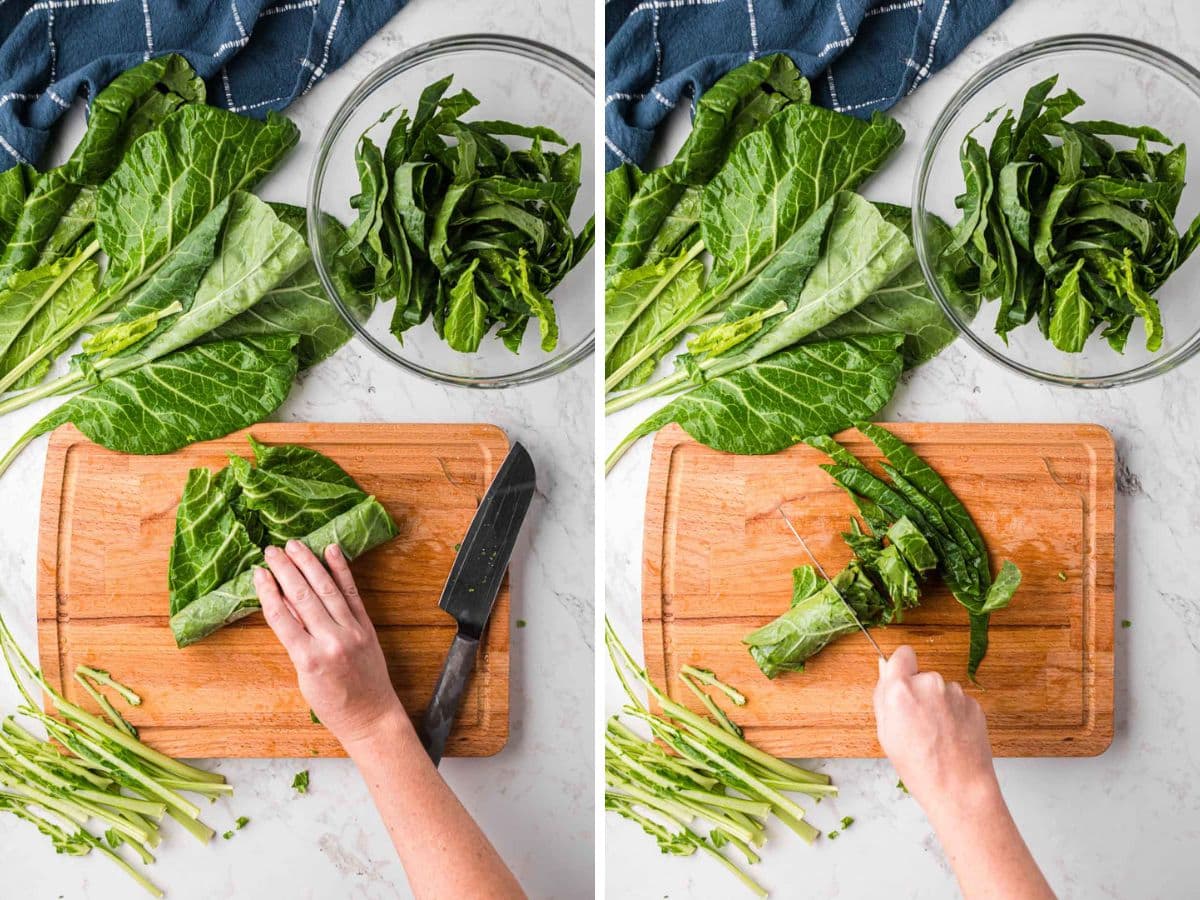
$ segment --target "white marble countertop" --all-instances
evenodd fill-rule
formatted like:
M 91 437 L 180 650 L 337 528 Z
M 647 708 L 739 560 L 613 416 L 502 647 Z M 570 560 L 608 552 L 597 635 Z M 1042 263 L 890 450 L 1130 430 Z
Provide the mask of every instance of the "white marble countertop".
M 525 444 L 538 464 L 539 488 L 512 569 L 512 617 L 527 619 L 528 627 L 512 631 L 511 734 L 508 746 L 495 758 L 445 761 L 441 770 L 533 897 L 591 897 L 593 877 L 593 610 L 594 602 L 593 360 L 551 380 L 502 392 L 443 387 L 401 372 L 356 341 L 303 377 L 275 418 L 288 421 L 491 422 Z M 206 810 L 204 818 L 220 833 L 240 814 L 252 820 L 234 839 L 203 847 L 170 823 L 150 876 L 176 900 L 246 897 L 329 898 L 387 898 L 409 895 L 402 870 L 353 764 L 345 760 L 240 760 L 215 763 L 236 787 L 235 797 Z M 303 131 L 300 145 L 261 190 L 267 198 L 303 203 L 308 170 L 321 130 L 346 94 L 383 60 L 425 40 L 468 31 L 522 35 L 554 45 L 593 65 L 593 9 L 577 0 L 497 4 L 474 0 L 414 0 L 345 65 L 287 111 Z M 45 837 L 7 815 L 0 820 L 4 873 L 0 896 L 31 898 L 126 898 L 138 891 L 126 875 L 102 858 L 57 858 Z M 36 528 L 45 450 L 44 439 L 29 447 L 3 479 L 0 521 L 0 604 L 25 648 L 33 649 Z M 7 447 L 45 410 L 39 407 L 0 420 L 0 443 Z M 300 797 L 289 786 L 299 767 L 311 770 L 311 791 Z M 0 711 L 10 712 L 17 703 L 6 678 L 0 680 Z
M 1173 898 L 1195 896 L 1200 876 L 1200 732 L 1200 601 L 1191 577 L 1200 533 L 1200 454 L 1194 417 L 1200 386 L 1200 363 L 1194 362 L 1161 378 L 1129 389 L 1092 392 L 1041 386 L 1007 373 L 960 341 L 906 379 L 881 419 L 933 421 L 1096 422 L 1113 431 L 1118 447 L 1116 618 L 1133 624 L 1116 632 L 1115 741 L 1101 758 L 1004 760 L 997 763 L 1003 788 L 1023 833 L 1054 888 L 1062 898 Z M 784 829 L 775 829 L 755 876 L 778 897 L 954 897 L 957 889 L 945 859 L 917 805 L 895 788 L 896 776 L 887 760 L 839 760 L 824 765 L 842 791 L 838 799 L 815 808 L 813 821 L 826 829 L 848 814 L 857 821 L 838 841 L 807 848 Z M 966 77 L 1003 52 L 1034 39 L 1083 30 L 1114 33 L 1150 41 L 1200 65 L 1200 7 L 1190 0 L 1161 0 L 1100 4 L 1087 0 L 1019 0 L 958 58 L 892 111 L 908 131 L 905 147 L 866 191 L 871 198 L 909 203 L 912 170 L 935 116 Z M 604 504 L 607 523 L 605 584 L 607 612 L 634 649 L 640 645 L 641 522 L 651 440 L 634 447 L 607 479 Z M 652 841 L 631 823 L 608 815 L 605 828 L 607 896 L 615 898 L 739 897 L 736 883 L 711 861 L 661 857 Z M 615 416 L 607 423 L 605 445 L 610 448 L 647 412 L 643 408 Z M 608 675 L 604 705 L 610 713 L 620 706 L 620 686 Z

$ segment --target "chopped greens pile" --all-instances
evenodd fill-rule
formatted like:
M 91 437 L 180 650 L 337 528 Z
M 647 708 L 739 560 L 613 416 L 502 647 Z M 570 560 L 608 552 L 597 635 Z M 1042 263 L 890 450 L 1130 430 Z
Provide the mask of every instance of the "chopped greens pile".
M 498 337 L 516 354 L 530 319 L 537 319 L 542 350 L 552 351 L 558 342 L 558 324 L 549 294 L 589 251 L 595 238 L 593 217 L 576 236 L 568 221 L 580 184 L 581 148 L 578 143 L 561 152 L 545 149 L 544 144 L 566 146 L 566 140 L 550 128 L 499 121 L 462 119 L 479 101 L 466 90 L 445 97 L 453 76 L 449 76 L 425 88 L 414 111 L 400 110 L 382 149 L 364 132 L 355 151 L 361 191 L 350 200 L 358 214 L 342 252 L 359 288 L 382 301 L 395 300 L 390 330 L 401 342 L 407 329 L 431 319 L 436 333 L 454 350 L 471 353 L 479 348 L 482 338 L 496 325 Z M 511 149 L 507 141 L 529 139 L 528 149 Z
M 855 555 L 847 566 L 828 583 L 809 565 L 794 570 L 792 606 L 785 614 L 743 638 L 753 658 L 768 679 L 788 671 L 803 671 L 805 662 L 835 639 L 857 631 L 855 617 L 868 628 L 902 621 L 904 611 L 920 604 L 920 581 L 935 568 L 960 604 L 968 610 L 970 625 L 968 674 L 972 681 L 987 651 L 989 614 L 1009 605 L 1021 581 L 1020 569 L 1006 560 L 993 580 L 987 548 L 969 513 L 937 473 L 888 430 L 868 423 L 857 426 L 887 458 L 882 468 L 891 483 L 878 476 L 829 436 L 812 437 L 805 441 L 834 460 L 823 467 L 851 496 L 865 524 L 851 519 L 851 531 L 842 536 Z
M 166 56 L 148 61 L 120 75 L 93 100 L 86 132 L 65 165 L 40 173 L 23 164 L 0 174 L 0 393 L 18 391 L 0 400 L 0 415 L 48 397 L 71 397 L 34 425 L 0 461 L 1 473 L 30 440 L 70 421 L 92 440 L 116 451 L 145 454 L 164 453 L 259 422 L 283 403 L 298 369 L 326 358 L 347 340 L 351 331 L 321 290 L 304 235 L 304 210 L 286 205 L 268 204 L 248 193 L 298 141 L 298 130 L 289 120 L 272 112 L 261 122 L 204 104 L 204 85 L 180 56 Z M 90 331 L 66 375 L 46 382 L 54 360 Z M 335 274 L 355 306 L 369 312 L 371 299 L 352 294 L 348 263 Z M 340 225 L 326 223 L 340 239 Z
M 178 647 L 185 647 L 261 608 L 253 582 L 253 568 L 263 564 L 263 547 L 299 540 L 320 556 L 328 545 L 336 543 L 350 560 L 396 536 L 397 525 L 376 498 L 366 495 L 340 467 L 321 453 L 298 445 L 264 445 L 249 437 L 256 465 L 233 453 L 228 467 L 215 474 L 205 467 L 190 470 L 176 514 L 176 527 L 169 560 L 170 626 Z
M 47 682 L 21 649 L 0 617 L 0 654 L 24 701 L 16 712 L 43 727 L 48 738 L 36 737 L 9 714 L 0 725 L 0 810 L 25 820 L 49 838 L 58 853 L 81 857 L 95 851 L 111 859 L 154 897 L 164 895 L 119 849 L 126 845 L 144 865 L 155 862 L 151 851 L 161 843 L 161 818 L 168 815 L 204 844 L 215 833 L 199 819 L 201 809 L 183 795 L 188 792 L 210 800 L 233 791 L 222 776 L 187 765 L 147 747 L 100 688 L 108 687 L 132 706 L 141 705 L 138 695 L 103 670 L 79 666 L 74 677 L 97 702 L 108 721 L 73 704 Z M 43 712 L 30 687 L 43 691 L 57 716 Z M 87 828 L 92 822 L 104 830 L 102 838 Z
M 890 399 L 902 370 L 932 358 L 953 340 L 956 332 L 925 284 L 911 241 L 911 214 L 907 208 L 869 202 L 853 192 L 888 160 L 905 136 L 899 123 L 878 113 L 867 121 L 809 104 L 810 87 L 787 56 L 777 55 L 750 61 L 722 77 L 698 102 L 691 133 L 672 162 L 647 174 L 626 163 L 606 175 L 605 385 L 609 414 L 655 396 L 680 395 L 637 427 L 609 456 L 609 469 L 632 443 L 673 421 L 706 446 L 742 454 L 765 454 L 785 448 L 807 434 L 828 434 L 875 415 Z M 964 319 L 974 317 L 979 298 L 960 289 L 954 273 L 966 263 L 947 225 L 933 223 L 933 241 L 949 250 L 941 258 L 937 277 Z M 683 341 L 671 374 L 652 382 L 658 364 Z M 712 256 L 707 274 L 703 256 Z
M 1185 183 L 1186 149 L 1182 144 L 1164 152 L 1149 146 L 1171 147 L 1172 141 L 1154 128 L 1106 121 L 1065 119 L 1085 102 L 1072 89 L 1050 97 L 1058 78 L 1054 75 L 1029 89 L 1019 113 L 1005 109 L 988 150 L 969 132 L 959 150 L 966 189 L 955 201 L 963 213 L 948 250 L 964 252 L 972 264 L 961 273 L 963 285 L 1000 302 L 994 330 L 1001 336 L 1036 319 L 1043 335 L 1062 351 L 1079 352 L 1096 329 L 1115 351 L 1123 352 L 1135 319 L 1143 322 L 1147 351 L 1159 351 L 1163 338 L 1161 315 L 1154 293 L 1200 244 L 1200 216 L 1181 236 L 1173 221 Z M 1119 150 L 1108 137 L 1136 140 L 1134 147 Z M 981 124 L 989 123 L 1000 111 L 996 109 Z
M 670 699 L 634 661 L 606 619 L 605 643 L 612 663 L 630 701 L 622 712 L 649 727 L 650 740 L 635 732 L 613 715 L 605 730 L 605 808 L 637 824 L 654 839 L 664 854 L 688 856 L 699 850 L 721 863 L 757 896 L 766 897 L 768 892 L 743 871 L 736 861 L 720 851 L 727 845 L 734 847 L 749 866 L 761 861 L 757 850 L 766 843 L 766 824 L 773 816 L 810 844 L 821 833 L 804 819 L 805 811 L 785 794 L 798 793 L 817 798 L 838 794 L 827 775 L 812 772 L 775 758 L 743 740 L 740 731 L 702 686 L 713 687 L 739 706 L 746 704 L 745 696 L 707 670 L 686 666 L 679 675 L 684 684 L 699 696 L 713 717 L 707 718 Z M 653 713 L 634 691 L 628 676 L 643 685 L 662 713 Z M 707 826 L 707 835 L 695 830 L 696 822 Z

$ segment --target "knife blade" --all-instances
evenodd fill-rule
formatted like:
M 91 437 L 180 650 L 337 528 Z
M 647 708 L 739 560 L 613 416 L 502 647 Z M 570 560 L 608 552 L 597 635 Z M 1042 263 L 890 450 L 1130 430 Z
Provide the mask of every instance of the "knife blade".
M 861 621 L 834 581 L 827 574 L 808 546 L 806 542 L 784 511 L 781 504 L 778 511 L 792 533 L 799 542 L 821 576 L 832 588 L 859 629 L 871 644 L 877 653 L 880 659 L 886 661 L 887 657 Z
M 474 667 L 482 634 L 492 610 L 521 527 L 536 488 L 536 473 L 532 459 L 520 442 L 514 442 L 482 500 L 463 539 L 439 601 L 439 606 L 454 618 L 458 627 L 422 721 L 421 741 L 436 766 L 440 761 L 462 697 Z

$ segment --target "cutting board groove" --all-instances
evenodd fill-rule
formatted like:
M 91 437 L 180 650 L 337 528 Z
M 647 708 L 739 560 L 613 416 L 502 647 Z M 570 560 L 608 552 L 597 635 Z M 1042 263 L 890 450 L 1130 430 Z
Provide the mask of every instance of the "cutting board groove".
M 792 757 L 880 757 L 870 702 L 877 672 L 873 648 L 860 634 L 841 638 L 808 663 L 806 671 L 765 679 L 741 643 L 741 638 L 788 609 L 792 569 L 810 561 L 777 512 L 781 504 L 829 574 L 839 572 L 851 555 L 840 537 L 855 510 L 849 498 L 818 465 L 828 461 L 824 454 L 802 445 L 770 456 L 735 456 L 710 450 L 671 425 L 656 436 L 648 486 L 643 553 L 643 637 L 648 674 L 676 700 L 702 712 L 702 706 L 677 679 L 683 664 L 707 667 L 748 694 L 748 706 L 731 711 L 750 741 L 777 755 Z M 1002 756 L 1083 756 L 1100 754 L 1111 744 L 1113 725 L 1114 447 L 1110 434 L 1098 425 L 886 424 L 934 467 L 967 506 L 987 542 L 994 568 L 1009 557 L 1023 570 L 1023 584 L 1010 607 L 992 616 L 989 653 L 978 674 L 980 685 L 965 686 L 987 712 L 994 752 Z M 967 614 L 935 576 L 923 587 L 921 607 L 907 614 L 904 623 L 872 631 L 886 653 L 905 643 L 915 646 L 921 666 L 965 683 L 968 639 Z M 836 437 L 859 457 L 874 466 L 881 456 L 863 436 L 852 429 Z
M 126 715 L 149 744 L 178 757 L 297 757 L 343 755 L 328 730 L 312 722 L 285 652 L 259 614 L 251 616 L 182 651 L 175 647 L 168 625 L 167 566 L 177 504 L 189 469 L 199 466 L 223 467 L 230 452 L 251 457 L 246 431 L 156 457 L 122 455 L 98 447 L 69 424 L 55 431 L 49 443 L 40 517 L 37 602 L 40 663 L 48 678 L 74 702 L 96 709 L 71 676 L 79 663 L 105 667 L 139 691 L 145 702 Z M 391 677 L 408 712 L 418 719 L 429 700 L 456 625 L 436 604 L 460 542 L 509 445 L 502 430 L 486 425 L 274 423 L 249 429 L 263 443 L 299 443 L 327 454 L 385 506 L 399 525 L 400 536 L 353 563 L 356 579 L 387 656 Z M 498 752 L 508 739 L 509 589 L 506 577 L 484 639 L 476 669 L 447 747 L 447 756 L 484 756 Z

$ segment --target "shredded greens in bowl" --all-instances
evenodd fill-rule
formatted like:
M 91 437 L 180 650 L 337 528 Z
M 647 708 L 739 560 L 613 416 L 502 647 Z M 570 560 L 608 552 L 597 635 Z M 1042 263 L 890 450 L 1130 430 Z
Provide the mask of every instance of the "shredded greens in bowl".
M 958 270 L 959 285 L 997 303 L 994 330 L 1007 344 L 1009 333 L 1032 322 L 1058 350 L 1079 354 L 1096 331 L 1118 353 L 1125 351 L 1134 323 L 1142 324 L 1146 350 L 1154 354 L 1163 348 L 1162 312 L 1154 295 L 1200 244 L 1200 216 L 1181 232 L 1175 222 L 1186 179 L 1187 148 L 1151 126 L 1075 117 L 1085 100 L 1071 88 L 1054 95 L 1057 74 L 1029 87 L 1019 110 L 998 107 L 964 137 L 959 154 L 965 186 L 954 202 L 962 214 L 947 251 L 964 253 L 971 264 Z M 977 129 L 997 121 L 988 148 L 975 136 Z
M 427 321 L 453 351 L 476 353 L 483 339 L 492 330 L 511 352 L 517 353 L 529 323 L 536 320 L 542 351 L 555 350 L 560 329 L 550 293 L 589 252 L 594 240 L 594 217 L 577 234 L 571 230 L 570 215 L 581 184 L 582 149 L 549 127 L 467 117 L 480 101 L 466 89 L 447 95 L 453 75 L 426 86 L 415 108 L 393 109 L 359 138 L 354 155 L 361 190 L 349 201 L 358 214 L 338 255 L 353 271 L 355 287 L 381 301 L 394 303 L 390 331 L 401 344 L 408 330 Z M 378 124 L 392 122 L 381 146 L 372 135 Z

